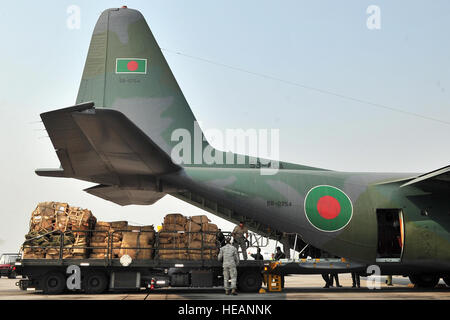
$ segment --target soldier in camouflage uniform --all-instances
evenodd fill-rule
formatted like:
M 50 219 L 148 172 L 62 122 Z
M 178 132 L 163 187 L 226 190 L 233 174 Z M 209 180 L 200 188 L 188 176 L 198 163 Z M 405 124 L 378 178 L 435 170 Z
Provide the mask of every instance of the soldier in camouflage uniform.
M 230 295 L 230 289 L 229 280 L 231 277 L 231 290 L 232 290 L 231 294 L 236 295 L 237 270 L 236 267 L 238 265 L 239 261 L 238 253 L 236 248 L 230 244 L 230 239 L 227 237 L 225 246 L 221 248 L 218 257 L 218 261 L 223 261 L 223 265 L 224 285 L 226 295 Z
M 239 249 L 239 245 L 241 247 L 244 260 L 247 260 L 247 244 L 246 244 L 248 236 L 248 231 L 247 227 L 245 227 L 243 222 L 240 222 L 239 226 L 235 227 L 232 233 L 234 240 L 233 244 L 237 251 Z

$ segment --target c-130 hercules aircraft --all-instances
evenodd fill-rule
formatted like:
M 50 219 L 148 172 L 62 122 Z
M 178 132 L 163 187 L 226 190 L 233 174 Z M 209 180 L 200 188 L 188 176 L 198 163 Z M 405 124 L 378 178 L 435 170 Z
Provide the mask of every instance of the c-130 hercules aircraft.
M 194 136 L 196 128 L 195 118 L 142 14 L 126 7 L 104 10 L 95 26 L 75 106 L 40 114 L 61 163 L 60 169 L 39 169 L 35 172 L 41 176 L 74 178 L 99 184 L 84 191 L 120 205 L 149 205 L 169 194 L 235 223 L 245 221 L 251 231 L 276 239 L 282 232 L 299 234 L 304 242 L 327 252 L 366 265 L 379 265 L 383 274 L 407 275 L 418 286 L 434 287 L 441 277 L 450 286 L 450 166 L 422 175 L 395 173 L 357 173 L 339 172 L 284 162 L 261 161 L 255 162 L 245 155 L 243 163 L 233 164 L 242 155 L 216 150 L 206 140 L 199 144 L 201 151 L 209 150 L 214 157 L 226 157 L 235 161 L 209 164 L 205 160 L 177 163 L 172 160 L 171 153 L 179 141 L 173 138 L 173 131 L 182 128 Z M 278 169 L 277 174 L 261 175 L 261 167 L 274 167 L 276 162 Z M 194 142 L 187 153 L 195 154 Z

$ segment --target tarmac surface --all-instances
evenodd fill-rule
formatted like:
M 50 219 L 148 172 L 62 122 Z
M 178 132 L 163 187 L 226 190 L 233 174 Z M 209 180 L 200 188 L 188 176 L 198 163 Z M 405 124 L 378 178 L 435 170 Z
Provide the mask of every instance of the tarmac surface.
M 408 278 L 398 277 L 393 277 L 393 286 L 386 286 L 384 277 L 380 277 L 380 289 L 368 289 L 366 278 L 361 278 L 361 288 L 351 288 L 352 283 L 350 274 L 343 274 L 339 276 L 341 288 L 332 287 L 327 289 L 323 288 L 324 282 L 320 275 L 293 275 L 285 278 L 285 287 L 282 292 L 250 293 L 241 293 L 237 296 L 225 296 L 222 288 L 208 288 L 204 289 L 190 288 L 167 288 L 154 290 L 149 293 L 147 291 L 135 292 L 110 293 L 97 295 L 89 295 L 82 293 L 73 293 L 58 295 L 47 295 L 32 289 L 23 292 L 14 284 L 21 279 L 15 279 L 0 278 L 0 300 L 177 300 L 181 299 L 186 300 L 261 300 L 265 299 L 276 300 L 318 300 L 322 299 L 345 300 L 404 300 L 408 299 L 431 300 L 450 300 L 450 288 L 441 280 L 437 287 L 433 289 L 422 289 L 414 288 Z

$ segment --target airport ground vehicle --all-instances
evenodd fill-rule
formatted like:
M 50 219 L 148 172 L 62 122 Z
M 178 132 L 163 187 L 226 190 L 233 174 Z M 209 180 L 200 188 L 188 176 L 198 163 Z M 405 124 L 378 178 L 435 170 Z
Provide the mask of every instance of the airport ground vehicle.
M 0 277 L 5 276 L 11 279 L 12 279 L 16 278 L 15 263 L 16 261 L 19 257 L 19 255 L 15 253 L 6 253 L 1 255 L 0 260 Z
M 101 293 L 107 290 L 140 290 L 144 288 L 152 288 L 169 286 L 176 287 L 211 287 L 223 285 L 222 270 L 222 264 L 212 255 L 203 257 L 203 252 L 209 249 L 201 248 L 162 248 L 159 239 L 161 232 L 156 234 L 156 241 L 152 248 L 139 250 L 153 250 L 152 259 L 132 259 L 127 254 L 120 258 L 114 257 L 114 251 L 118 249 L 113 247 L 112 242 L 104 248 L 107 253 L 104 259 L 63 259 L 64 233 L 61 233 L 61 242 L 59 248 L 60 255 L 58 259 L 19 259 L 16 263 L 17 273 L 27 278 L 18 282 L 21 289 L 34 288 L 41 290 L 48 294 L 58 294 L 66 290 L 68 278 L 74 266 L 79 267 L 80 281 L 79 289 L 89 293 Z M 241 292 L 257 292 L 261 286 L 264 261 L 248 260 L 239 262 L 238 271 L 238 287 Z M 159 250 L 199 250 L 200 258 L 195 260 L 177 259 L 160 259 Z

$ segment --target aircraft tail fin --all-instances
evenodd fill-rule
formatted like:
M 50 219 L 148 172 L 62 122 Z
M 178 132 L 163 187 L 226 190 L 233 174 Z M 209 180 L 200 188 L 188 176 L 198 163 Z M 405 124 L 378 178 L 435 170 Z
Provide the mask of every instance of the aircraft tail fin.
M 172 141 L 171 136 L 175 129 L 186 129 L 193 135 L 195 118 L 183 94 L 143 16 L 139 11 L 123 7 L 105 10 L 101 15 L 94 29 L 76 103 L 80 104 L 89 101 L 94 102 L 96 108 L 103 108 L 114 109 L 124 114 L 163 150 L 170 155 L 172 148 L 178 141 Z
M 77 105 L 92 101 L 97 109 L 112 109 L 122 113 L 169 156 L 175 155 L 174 162 L 183 166 L 224 166 L 249 168 L 261 166 L 300 169 L 317 169 L 310 167 L 283 163 L 278 166 L 278 161 L 271 161 L 243 155 L 244 151 L 240 154 L 227 150 L 219 151 L 208 144 L 176 80 L 143 16 L 139 11 L 123 7 L 104 10 L 94 29 L 77 98 Z M 220 159 L 212 164 L 204 158 L 205 153 L 215 160 Z

